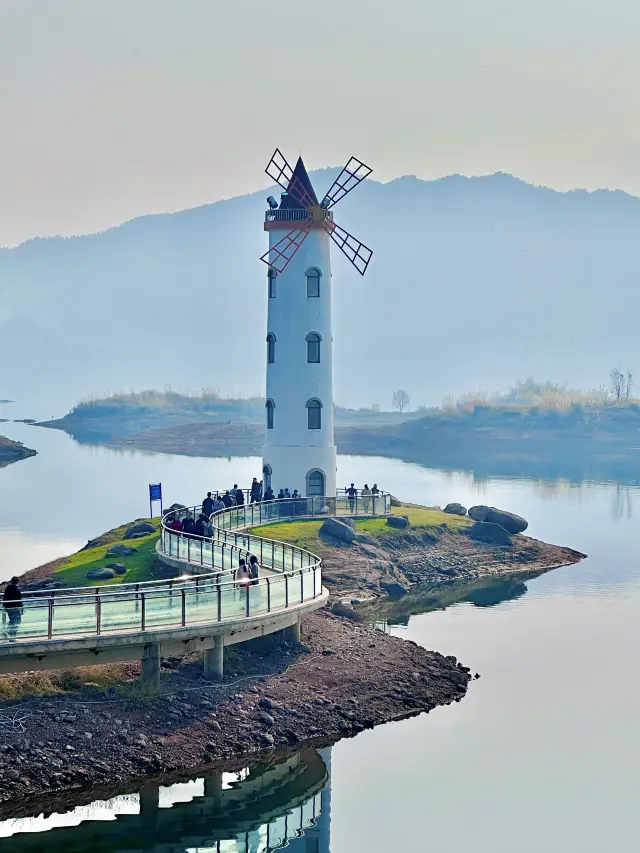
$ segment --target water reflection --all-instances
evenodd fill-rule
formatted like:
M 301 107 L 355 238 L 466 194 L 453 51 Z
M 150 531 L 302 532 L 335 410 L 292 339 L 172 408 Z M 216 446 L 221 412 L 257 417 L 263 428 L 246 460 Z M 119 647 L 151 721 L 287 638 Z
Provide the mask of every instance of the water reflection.
M 518 599 L 528 591 L 524 580 L 539 576 L 540 571 L 480 580 L 454 582 L 435 585 L 414 586 L 411 596 L 392 602 L 386 601 L 371 609 L 372 617 L 377 626 L 383 630 L 388 626 L 408 625 L 410 616 L 437 610 L 443 610 L 454 604 L 467 602 L 479 607 L 492 607 L 506 601 Z
M 0 850 L 10 850 L 14 853 L 42 853 L 57 850 L 73 853 L 84 851 L 108 853 L 166 853 L 267 853 L 286 847 L 294 853 L 330 853 L 330 784 L 331 750 L 306 749 L 277 764 L 255 765 L 233 773 L 218 773 L 169 786 L 151 783 L 137 792 L 77 807 L 65 813 L 13 818 L 0 824 Z

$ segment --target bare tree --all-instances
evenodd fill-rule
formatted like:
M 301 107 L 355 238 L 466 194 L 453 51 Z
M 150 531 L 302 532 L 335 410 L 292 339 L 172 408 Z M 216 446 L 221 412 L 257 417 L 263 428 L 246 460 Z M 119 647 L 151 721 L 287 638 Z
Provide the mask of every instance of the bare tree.
M 616 402 L 619 402 L 623 394 L 625 385 L 625 377 L 623 372 L 617 368 L 613 368 L 610 372 L 611 387 L 612 393 Z
M 633 375 L 631 371 L 627 371 L 626 382 L 626 388 L 625 395 L 627 400 L 629 399 L 631 390 L 633 386 Z
M 392 407 L 399 410 L 401 414 L 404 410 L 404 409 L 408 407 L 410 403 L 410 398 L 407 392 L 403 389 L 399 389 L 394 391 L 392 397 Z

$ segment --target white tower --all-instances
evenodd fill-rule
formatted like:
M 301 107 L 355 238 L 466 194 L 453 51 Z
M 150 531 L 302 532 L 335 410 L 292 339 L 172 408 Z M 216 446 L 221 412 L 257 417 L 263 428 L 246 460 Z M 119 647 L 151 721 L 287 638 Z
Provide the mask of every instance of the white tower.
M 263 476 L 265 490 L 270 484 L 276 495 L 281 488 L 296 489 L 302 495 L 336 495 L 336 459 L 332 370 L 332 310 L 330 240 L 334 241 L 363 275 L 372 254 L 370 250 L 334 223 L 330 208 L 372 171 L 353 157 L 319 204 L 301 157 L 293 171 L 277 149 L 266 172 L 284 188 L 280 203 L 270 196 L 264 227 L 269 234 L 269 250 L 262 258 L 268 265 L 268 317 L 266 337 L 267 371 L 266 394 L 266 439 L 263 452 Z

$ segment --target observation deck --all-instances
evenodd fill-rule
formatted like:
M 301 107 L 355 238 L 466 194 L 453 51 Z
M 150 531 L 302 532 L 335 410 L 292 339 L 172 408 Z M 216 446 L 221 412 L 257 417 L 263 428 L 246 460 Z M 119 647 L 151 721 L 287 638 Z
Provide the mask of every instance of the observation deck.
M 265 219 L 264 230 L 267 231 L 281 229 L 290 229 L 307 224 L 313 219 L 311 213 L 306 208 L 276 208 L 265 211 Z M 313 220 L 313 225 L 321 225 L 322 220 L 333 222 L 333 211 L 323 209 L 322 219 Z
M 199 650 L 205 651 L 205 676 L 220 679 L 223 673 L 223 647 L 288 628 L 299 641 L 301 615 L 324 606 L 329 594 L 322 586 L 321 560 L 316 554 L 291 544 L 249 534 L 245 529 L 290 518 L 367 517 L 390 513 L 390 495 L 383 493 L 373 496 L 357 494 L 352 498 L 343 493 L 335 496 L 277 500 L 232 507 L 212 515 L 213 535 L 205 538 L 176 532 L 168 526 L 172 513 L 165 513 L 156 550 L 160 561 L 172 567 L 179 574 L 175 579 L 143 583 L 26 593 L 20 620 L 9 621 L 7 609 L 3 609 L 0 639 L 0 673 L 85 665 L 120 660 L 142 659 L 144 680 L 157 680 L 161 655 L 180 655 Z M 241 586 L 235 580 L 235 571 L 242 557 L 247 563 L 254 554 L 260 563 L 259 577 L 252 584 Z M 178 511 L 200 513 L 200 505 Z

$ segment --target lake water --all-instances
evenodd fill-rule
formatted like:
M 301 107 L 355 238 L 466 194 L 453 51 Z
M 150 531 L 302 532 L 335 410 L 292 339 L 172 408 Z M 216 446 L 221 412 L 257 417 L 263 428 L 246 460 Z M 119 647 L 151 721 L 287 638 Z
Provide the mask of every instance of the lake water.
M 335 745 L 331 754 L 330 827 L 295 842 L 304 853 L 380 853 L 399 850 L 493 853 L 597 853 L 637 850 L 640 687 L 635 669 L 640 630 L 640 492 L 637 487 L 600 484 L 537 483 L 523 480 L 490 480 L 479 484 L 468 474 L 435 472 L 394 460 L 339 457 L 339 480 L 375 482 L 407 501 L 442 505 L 451 500 L 499 505 L 529 518 L 531 536 L 580 549 L 590 556 L 583 562 L 528 581 L 526 595 L 487 608 L 461 603 L 440 611 L 411 617 L 408 626 L 391 630 L 423 645 L 457 657 L 481 675 L 462 702 L 401 723 L 386 725 Z M 166 501 L 197 502 L 210 487 L 248 481 L 259 468 L 259 459 L 194 459 L 81 448 L 62 433 L 3 423 L 2 432 L 39 450 L 40 455 L 0 470 L 0 570 L 4 576 L 71 551 L 102 530 L 148 512 L 147 485 L 162 480 Z M 225 838 L 221 851 L 264 851 L 264 838 Z M 215 843 L 196 846 L 186 834 L 171 850 L 217 850 Z M 106 837 L 100 851 L 153 850 L 155 846 L 122 846 Z M 59 850 L 54 833 L 41 835 L 41 849 Z M 0 844 L 17 851 L 17 840 L 35 836 L 15 835 Z

